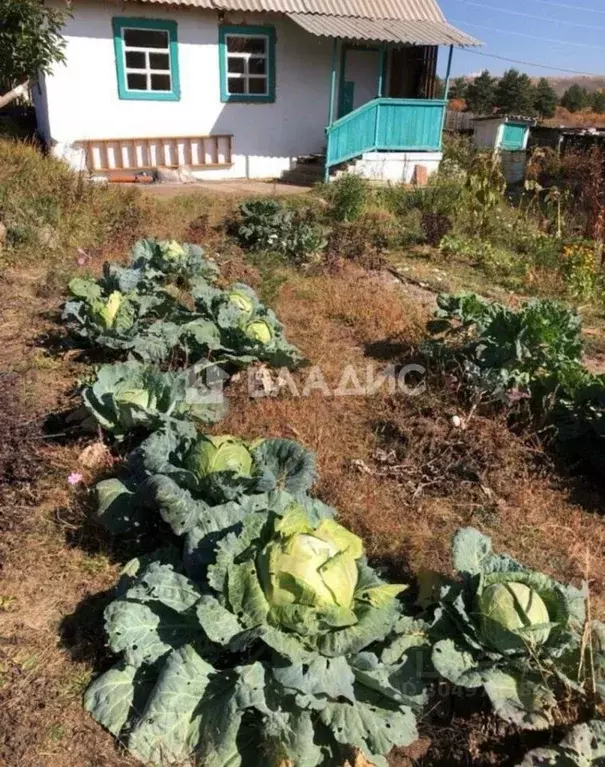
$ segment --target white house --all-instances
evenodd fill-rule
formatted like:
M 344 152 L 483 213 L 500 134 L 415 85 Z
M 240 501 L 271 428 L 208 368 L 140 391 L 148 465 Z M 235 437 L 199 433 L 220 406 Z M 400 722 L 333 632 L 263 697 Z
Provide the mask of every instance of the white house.
M 327 171 L 345 163 L 355 163 L 358 173 L 401 180 L 411 176 L 417 163 L 430 171 L 439 166 L 445 102 L 434 97 L 438 45 L 453 46 L 478 45 L 477 41 L 448 24 L 434 0 L 142 0 L 134 3 L 105 0 L 74 0 L 65 30 L 67 61 L 34 88 L 40 134 L 57 155 L 65 157 L 75 168 L 99 175 L 125 175 L 156 168 L 186 166 L 200 179 L 279 177 L 296 167 L 299 157 L 314 155 Z

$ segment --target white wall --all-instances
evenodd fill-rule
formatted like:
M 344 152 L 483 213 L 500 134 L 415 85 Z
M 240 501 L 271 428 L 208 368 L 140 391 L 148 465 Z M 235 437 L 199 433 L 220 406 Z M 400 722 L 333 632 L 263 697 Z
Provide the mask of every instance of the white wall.
M 348 48 L 345 55 L 345 80 L 354 83 L 353 109 L 356 109 L 376 97 L 378 90 L 379 53 L 375 50 L 359 50 Z
M 227 170 L 204 170 L 199 175 L 204 178 L 241 177 L 274 177 L 292 166 L 297 156 L 319 151 L 324 147 L 329 102 L 332 40 L 311 36 L 289 20 L 276 15 L 238 12 L 226 14 L 226 23 L 273 24 L 276 29 L 276 102 L 269 104 L 223 104 L 220 100 L 217 12 L 173 7 L 101 2 L 97 0 L 77 0 L 73 5 L 74 17 L 68 21 L 64 32 L 67 42 L 67 65 L 57 65 L 46 81 L 49 132 L 57 154 L 62 154 L 77 168 L 84 169 L 83 153 L 70 150 L 71 143 L 83 139 L 233 134 L 233 167 Z M 118 95 L 112 27 L 113 16 L 134 16 L 173 20 L 178 23 L 181 100 L 177 102 L 119 100 Z
M 348 171 L 372 180 L 382 182 L 404 183 L 408 184 L 413 182 L 416 166 L 423 166 L 426 170 L 429 177 L 438 171 L 443 156 L 443 152 L 373 152 L 364 154 L 351 165 Z

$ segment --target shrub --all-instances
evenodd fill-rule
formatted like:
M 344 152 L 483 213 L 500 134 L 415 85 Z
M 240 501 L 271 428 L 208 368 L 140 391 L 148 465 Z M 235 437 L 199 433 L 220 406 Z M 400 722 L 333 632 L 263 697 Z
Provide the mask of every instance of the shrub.
M 238 217 L 230 223 L 228 229 L 236 238 L 243 249 L 258 252 L 266 251 L 275 253 L 291 260 L 298 265 L 302 265 L 325 248 L 326 242 L 321 229 L 316 222 L 312 211 L 298 210 L 283 207 L 277 200 L 248 200 L 240 206 Z
M 581 242 L 570 244 L 564 247 L 562 257 L 562 268 L 568 292 L 573 299 L 583 301 L 591 299 L 594 295 L 599 281 L 600 273 L 595 244 L 590 242 Z
M 376 214 L 367 214 L 355 221 L 338 223 L 333 226 L 329 234 L 325 262 L 330 268 L 334 268 L 340 259 L 353 262 L 367 269 L 379 269 L 383 267 L 385 262 L 383 254 L 392 244 L 398 241 L 400 232 L 396 224 L 387 217 Z
M 329 203 L 329 215 L 335 222 L 350 222 L 359 219 L 366 211 L 372 196 L 371 184 L 368 180 L 355 174 L 349 173 L 339 177 L 327 187 L 325 195 Z

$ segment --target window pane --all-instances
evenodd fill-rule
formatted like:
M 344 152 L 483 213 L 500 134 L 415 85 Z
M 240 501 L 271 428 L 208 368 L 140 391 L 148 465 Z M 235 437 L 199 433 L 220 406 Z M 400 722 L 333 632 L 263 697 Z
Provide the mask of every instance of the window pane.
M 245 62 L 244 58 L 238 57 L 228 57 L 228 73 L 244 73 Z
M 140 52 L 126 51 L 126 66 L 131 69 L 146 69 L 146 55 L 144 52 Z
M 267 94 L 267 78 L 250 78 L 248 81 L 248 89 L 250 94 Z
M 250 57 L 248 64 L 248 68 L 249 74 L 264 75 L 266 72 L 266 59 L 260 58 Z
M 150 68 L 154 70 L 161 70 L 170 71 L 170 58 L 168 54 L 160 53 L 150 53 L 149 56 L 150 64 Z
M 244 94 L 245 92 L 244 86 L 245 82 L 243 78 L 228 78 L 228 90 L 230 94 Z
M 127 73 L 127 85 L 129 90 L 147 90 L 147 76 L 144 74 L 139 74 Z
M 170 75 L 163 75 L 151 74 L 151 91 L 171 91 L 171 79 Z
M 267 42 L 267 37 L 253 37 L 237 36 L 227 35 L 227 48 L 228 52 L 238 53 L 261 54 L 266 54 Z
M 169 37 L 167 31 L 159 30 L 124 29 L 124 39 L 126 46 L 132 47 L 153 48 L 167 49 L 169 44 Z

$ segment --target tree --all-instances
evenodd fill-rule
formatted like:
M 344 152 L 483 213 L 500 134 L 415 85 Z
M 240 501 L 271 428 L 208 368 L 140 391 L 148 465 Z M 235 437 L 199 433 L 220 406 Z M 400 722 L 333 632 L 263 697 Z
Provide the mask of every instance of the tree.
M 561 101 L 561 105 L 573 113 L 580 111 L 589 106 L 590 100 L 590 96 L 587 90 L 575 83 L 564 92 Z
M 0 98 L 0 107 L 4 106 L 25 92 L 31 79 L 40 72 L 49 74 L 53 64 L 65 60 L 65 41 L 60 35 L 67 16 L 67 12 L 45 6 L 40 0 L 0 0 L 0 93 L 5 90 L 10 91 Z
M 528 116 L 534 114 L 535 89 L 530 79 L 527 74 L 521 74 L 517 69 L 511 69 L 506 71 L 496 86 L 495 99 L 498 111 L 503 114 Z
M 592 94 L 591 99 L 591 104 L 593 111 L 599 114 L 605 114 L 605 91 L 599 90 Z
M 542 118 L 550 118 L 555 115 L 558 99 L 555 91 L 546 78 L 540 78 L 535 89 L 534 108 L 538 115 Z
M 496 80 L 490 74 L 488 70 L 484 70 L 473 82 L 468 85 L 466 93 L 466 99 L 469 110 L 478 115 L 488 115 L 493 112 L 495 105 L 495 86 Z
M 463 77 L 457 77 L 451 82 L 449 92 L 449 98 L 452 100 L 465 99 L 468 86 L 467 80 Z

